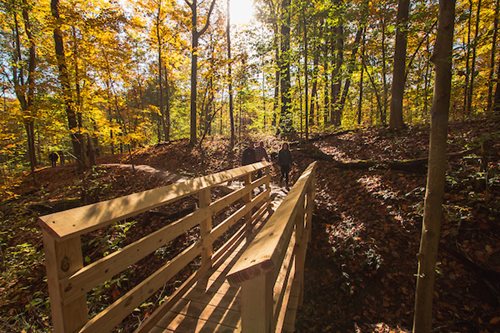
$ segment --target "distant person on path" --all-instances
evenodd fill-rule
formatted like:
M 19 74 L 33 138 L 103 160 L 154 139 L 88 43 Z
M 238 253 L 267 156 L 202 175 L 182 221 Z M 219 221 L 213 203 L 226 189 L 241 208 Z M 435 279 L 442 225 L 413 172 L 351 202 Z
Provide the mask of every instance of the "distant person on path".
M 256 149 L 255 147 L 256 162 L 260 162 L 263 160 L 267 161 L 268 163 L 270 160 L 270 159 L 265 148 L 264 147 L 264 142 L 262 141 L 260 141 L 259 145 Z M 262 169 L 259 169 L 257 176 L 258 178 L 262 177 L 263 174 Z
M 59 158 L 58 154 L 57 153 L 53 151 L 54 152 L 51 152 L 48 156 L 49 160 L 51 161 L 51 165 L 52 167 L 56 167 L 56 164 Z
M 65 165 L 65 158 L 64 151 L 60 150 L 62 151 L 58 151 L 57 154 L 59 155 L 60 161 L 60 165 L 63 166 Z
M 289 173 L 291 168 L 292 162 L 292 157 L 287 143 L 284 143 L 281 149 L 278 154 L 278 165 L 280 166 L 281 172 L 280 182 L 281 184 L 284 179 L 285 181 L 285 186 L 288 190 L 289 186 Z
M 248 147 L 242 151 L 242 164 L 243 166 L 255 163 L 256 161 L 256 151 L 255 151 L 253 142 L 249 142 Z
M 263 160 L 263 159 L 269 162 L 270 160 L 270 159 L 265 148 L 264 147 L 264 142 L 261 141 L 259 144 L 260 145 L 256 148 L 255 149 L 256 161 L 259 162 Z

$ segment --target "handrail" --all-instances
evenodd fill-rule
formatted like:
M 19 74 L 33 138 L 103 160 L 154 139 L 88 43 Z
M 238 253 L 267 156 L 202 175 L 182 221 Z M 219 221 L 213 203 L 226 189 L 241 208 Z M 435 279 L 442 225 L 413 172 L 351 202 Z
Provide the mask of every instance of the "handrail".
M 193 179 L 180 183 L 62 212 L 44 216 L 39 219 L 42 228 L 46 258 L 47 276 L 54 332 L 109 332 L 137 307 L 197 257 L 201 256 L 202 264 L 199 270 L 206 271 L 220 253 L 213 254 L 212 243 L 244 217 L 247 225 L 251 226 L 252 210 L 261 208 L 269 204 L 270 196 L 270 176 L 266 175 L 252 182 L 252 176 L 256 170 L 266 169 L 272 164 L 264 162 L 254 164 Z M 199 207 L 196 211 L 84 267 L 81 246 L 81 235 L 106 226 L 112 223 L 193 194 L 198 194 Z M 145 279 L 89 321 L 86 300 L 86 293 L 124 270 L 193 227 L 200 225 L 200 237 L 197 241 Z M 245 178 L 245 187 L 234 191 L 215 201 L 211 201 L 211 187 L 236 178 Z M 234 212 L 216 227 L 212 229 L 212 217 L 241 198 L 246 202 L 243 207 Z M 266 190 L 254 197 L 252 190 L 261 185 L 266 185 Z M 191 278 L 184 282 L 186 287 L 195 280 Z
M 303 196 L 312 180 L 311 175 L 316 167 L 316 161 L 305 170 L 273 215 L 266 224 L 259 232 L 240 258 L 229 272 L 227 277 L 230 283 L 241 283 L 264 273 L 266 273 L 281 265 L 278 261 L 279 257 L 283 255 L 286 248 L 287 235 L 291 235 L 294 224 L 293 225 L 294 218 L 298 211 L 300 198 Z
M 187 180 L 187 181 L 124 196 L 117 198 L 40 217 L 39 222 L 42 227 L 56 238 L 60 240 L 87 233 L 106 226 L 112 223 L 141 213 L 169 203 L 179 199 L 196 193 L 203 189 L 238 178 L 260 169 L 270 166 L 269 162 L 260 162 L 253 164 L 205 176 Z
M 241 284 L 241 325 L 243 332 L 260 332 L 265 333 L 277 331 L 281 331 L 286 324 L 287 312 L 290 302 L 296 302 L 297 307 L 301 302 L 303 290 L 305 256 L 310 235 L 312 215 L 315 191 L 314 187 L 316 162 L 310 164 L 300 177 L 278 208 L 248 246 L 245 251 L 229 272 L 226 279 L 232 284 Z M 290 294 L 293 288 L 298 289 L 298 294 L 292 301 Z

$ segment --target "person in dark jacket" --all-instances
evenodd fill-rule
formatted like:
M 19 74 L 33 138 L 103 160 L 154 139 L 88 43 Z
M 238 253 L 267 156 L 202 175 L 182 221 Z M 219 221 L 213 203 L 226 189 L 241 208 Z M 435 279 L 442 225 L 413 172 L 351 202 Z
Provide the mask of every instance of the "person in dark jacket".
M 53 151 L 54 152 L 52 152 L 48 155 L 50 162 L 51 160 L 51 165 L 52 167 L 56 167 L 56 164 L 59 158 L 59 157 L 57 153 Z
M 256 162 L 256 153 L 255 151 L 253 142 L 250 142 L 248 146 L 242 153 L 242 166 L 252 164 Z
M 281 171 L 280 184 L 284 179 L 285 181 L 285 185 L 287 189 L 288 187 L 289 177 L 289 173 L 291 168 L 292 162 L 292 157 L 287 143 L 284 143 L 281 149 L 278 154 L 278 164 L 280 167 Z

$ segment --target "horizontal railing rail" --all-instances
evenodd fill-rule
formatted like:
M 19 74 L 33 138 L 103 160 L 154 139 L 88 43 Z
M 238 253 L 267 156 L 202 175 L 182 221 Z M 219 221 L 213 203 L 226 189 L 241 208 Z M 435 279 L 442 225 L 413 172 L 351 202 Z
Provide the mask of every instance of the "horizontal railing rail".
M 316 161 L 304 171 L 281 204 L 248 246 L 245 251 L 229 272 L 227 278 L 230 283 L 241 285 L 242 289 L 241 305 L 242 325 L 242 332 L 269 332 L 280 331 L 284 324 L 285 313 L 289 305 L 292 284 L 296 285 L 299 293 L 297 302 L 301 302 L 303 286 L 303 276 L 306 250 L 310 235 L 314 196 Z
M 54 332 L 109 332 L 192 261 L 201 256 L 201 272 L 206 271 L 220 255 L 220 251 L 229 248 L 225 244 L 214 254 L 213 243 L 244 217 L 247 228 L 251 226 L 253 211 L 262 211 L 263 207 L 269 204 L 270 196 L 270 176 L 266 174 L 260 178 L 252 181 L 252 176 L 256 171 L 269 168 L 267 161 L 254 164 L 193 179 L 179 183 L 41 217 L 39 222 L 42 227 L 46 259 L 46 264 Z M 169 204 L 190 195 L 198 195 L 199 207 L 193 212 L 116 251 L 85 266 L 83 264 L 81 241 L 80 236 L 160 206 Z M 107 308 L 92 318 L 88 318 L 86 294 L 93 289 L 196 226 L 200 226 L 200 236 L 198 240 L 122 296 Z M 211 197 L 211 189 L 225 182 L 243 177 L 246 185 L 212 202 Z M 243 200 L 246 204 L 238 209 L 213 228 L 212 217 L 239 200 Z M 263 185 L 267 188 L 254 198 L 253 190 Z M 186 288 L 195 281 L 194 274 L 179 289 Z M 171 300 L 175 300 L 176 295 L 172 295 Z M 234 238 L 230 238 L 227 242 L 232 242 Z

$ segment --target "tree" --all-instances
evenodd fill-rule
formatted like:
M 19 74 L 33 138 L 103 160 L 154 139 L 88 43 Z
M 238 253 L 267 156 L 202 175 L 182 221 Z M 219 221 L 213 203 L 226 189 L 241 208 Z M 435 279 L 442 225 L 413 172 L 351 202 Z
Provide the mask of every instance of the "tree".
M 498 20 L 499 20 L 498 16 L 499 14 L 500 0 L 496 0 L 494 16 L 493 34 L 492 38 L 491 49 L 490 64 L 490 68 L 488 84 L 488 97 L 487 112 L 493 111 L 493 89 L 494 83 L 495 63 L 496 47 L 498 31 Z M 498 81 L 498 76 L 497 79 Z
M 227 43 L 228 65 L 228 79 L 229 101 L 229 106 L 230 128 L 230 147 L 232 151 L 235 143 L 235 136 L 234 113 L 233 91 L 232 82 L 232 69 L 231 46 L 230 15 L 230 0 L 227 0 L 227 23 L 226 27 Z
M 61 19 L 59 11 L 59 0 L 51 0 L 51 12 L 55 22 L 53 30 L 53 36 L 59 74 L 59 82 L 61 86 L 63 99 L 66 109 L 71 141 L 73 148 L 73 152 L 77 159 L 78 168 L 81 172 L 86 167 L 85 163 L 84 138 L 78 125 L 75 109 L 74 110 L 75 103 L 72 94 L 70 80 L 66 60 L 63 35 L 61 29 Z
M 290 91 L 291 85 L 290 65 L 291 60 L 290 53 L 290 34 L 291 12 L 291 0 L 282 0 L 281 7 L 281 39 L 282 37 L 281 46 L 280 72 L 281 76 L 280 84 L 281 90 L 281 104 L 280 127 L 281 133 L 288 134 L 292 132 L 293 128 L 291 112 L 291 95 Z
M 399 0 L 398 7 L 397 17 L 396 40 L 394 57 L 393 78 L 391 91 L 392 93 L 390 111 L 390 120 L 389 125 L 391 129 L 399 129 L 404 126 L 403 115 L 403 99 L 405 83 L 405 67 L 407 43 L 407 35 L 409 11 L 409 0 Z
M 446 150 L 448 119 L 450 106 L 451 84 L 452 50 L 454 30 L 455 8 L 455 0 L 439 0 L 439 11 L 437 39 L 432 60 L 435 65 L 436 77 L 435 81 L 433 103 L 431 113 L 431 128 L 426 192 L 424 206 L 424 215 L 420 247 L 418 258 L 418 266 L 413 333 L 427 333 L 431 331 L 432 319 L 432 301 L 435 277 L 435 268 L 438 250 L 442 213 L 442 209 L 447 161 Z
M 195 146 L 197 139 L 197 86 L 198 54 L 199 38 L 205 33 L 209 26 L 210 22 L 210 17 L 214 8 L 216 0 L 212 0 L 203 27 L 198 31 L 198 0 L 192 0 L 192 2 L 184 0 L 191 10 L 191 76 L 190 83 L 191 81 L 190 96 L 190 144 Z

